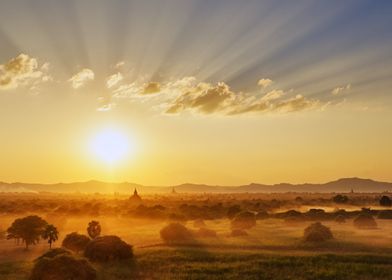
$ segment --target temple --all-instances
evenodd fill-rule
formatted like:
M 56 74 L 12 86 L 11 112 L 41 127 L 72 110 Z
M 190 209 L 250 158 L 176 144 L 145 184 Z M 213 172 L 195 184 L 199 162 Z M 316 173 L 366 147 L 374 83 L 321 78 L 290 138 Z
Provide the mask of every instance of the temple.
M 130 196 L 129 200 L 133 203 L 140 203 L 142 202 L 142 198 L 139 195 L 136 188 L 135 188 L 134 192 L 132 196 Z

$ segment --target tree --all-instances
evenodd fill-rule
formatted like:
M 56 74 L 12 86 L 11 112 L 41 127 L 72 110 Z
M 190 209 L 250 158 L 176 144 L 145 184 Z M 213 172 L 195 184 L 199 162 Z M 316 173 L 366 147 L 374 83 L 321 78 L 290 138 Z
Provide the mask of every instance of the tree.
M 42 235 L 42 238 L 49 241 L 48 242 L 51 250 L 52 243 L 58 240 L 58 233 L 59 233 L 57 229 L 54 225 L 47 225 Z
M 88 235 L 93 239 L 99 236 L 101 232 L 101 227 L 98 221 L 92 221 L 88 224 L 87 231 Z
M 392 202 L 390 198 L 389 197 L 384 195 L 385 196 L 382 196 L 379 202 L 381 206 L 387 207 L 391 207 L 392 206 Z
M 14 239 L 19 240 L 20 238 L 24 244 L 25 242 L 26 251 L 29 245 L 38 243 L 48 223 L 40 217 L 35 215 L 31 215 L 33 216 L 29 216 L 15 220 L 12 224 L 7 230 L 7 239 Z

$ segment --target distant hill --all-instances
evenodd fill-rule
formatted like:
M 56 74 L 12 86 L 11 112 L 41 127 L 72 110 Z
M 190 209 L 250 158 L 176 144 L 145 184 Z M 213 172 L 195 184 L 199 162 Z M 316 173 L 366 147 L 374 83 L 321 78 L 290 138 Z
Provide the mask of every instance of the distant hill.
M 319 184 L 295 184 L 283 183 L 270 185 L 264 184 L 252 183 L 247 185 L 235 186 L 217 186 L 201 184 L 192 184 L 188 183 L 174 186 L 146 186 L 127 182 L 119 183 L 110 183 L 98 181 L 93 181 L 68 183 L 46 184 L 12 183 L 8 183 L 0 182 L 0 192 L 36 192 L 71 193 L 130 193 L 136 187 L 140 193 L 169 193 L 173 188 L 179 193 L 275 193 L 298 192 L 325 193 L 336 192 L 349 192 L 353 190 L 356 192 L 367 192 L 365 193 L 392 191 L 392 183 L 375 181 L 370 179 L 352 178 L 343 178 L 335 181 Z

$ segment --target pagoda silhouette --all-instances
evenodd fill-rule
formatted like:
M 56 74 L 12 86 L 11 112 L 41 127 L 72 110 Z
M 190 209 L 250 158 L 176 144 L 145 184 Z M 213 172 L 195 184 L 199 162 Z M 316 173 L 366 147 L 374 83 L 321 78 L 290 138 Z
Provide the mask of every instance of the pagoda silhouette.
M 142 202 L 142 198 L 139 195 L 136 188 L 135 187 L 133 195 L 129 197 L 130 202 L 132 202 L 134 204 L 140 204 Z

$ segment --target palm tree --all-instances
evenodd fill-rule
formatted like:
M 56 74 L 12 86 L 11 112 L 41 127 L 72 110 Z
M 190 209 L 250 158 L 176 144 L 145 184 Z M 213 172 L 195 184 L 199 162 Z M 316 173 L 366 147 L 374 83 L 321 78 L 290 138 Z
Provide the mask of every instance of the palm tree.
M 53 242 L 57 241 L 58 239 L 58 233 L 59 233 L 57 229 L 54 225 L 47 225 L 43 233 L 42 234 L 42 238 L 46 240 L 47 238 L 50 248 L 51 248 Z
M 99 236 L 101 232 L 101 227 L 98 221 L 91 221 L 88 225 L 87 232 L 89 236 L 93 239 Z

